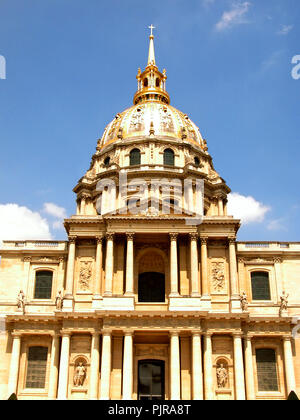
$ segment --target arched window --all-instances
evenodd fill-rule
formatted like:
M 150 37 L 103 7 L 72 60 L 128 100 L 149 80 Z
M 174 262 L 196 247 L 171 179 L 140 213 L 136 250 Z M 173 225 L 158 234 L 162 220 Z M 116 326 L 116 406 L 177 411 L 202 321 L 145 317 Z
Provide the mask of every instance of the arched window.
M 52 288 L 53 272 L 49 271 L 37 271 L 36 274 L 35 284 L 34 299 L 51 299 L 52 292 Z
M 138 301 L 141 302 L 157 303 L 161 302 L 165 302 L 165 275 L 161 273 L 151 272 L 146 272 L 139 275 L 138 284 Z
M 26 380 L 26 388 L 30 388 L 41 389 L 45 388 L 46 375 L 48 348 L 39 346 L 32 346 L 34 347 L 29 347 L 28 352 L 28 358 Z
M 253 300 L 259 301 L 261 300 L 266 301 L 271 300 L 271 296 L 269 278 L 269 273 L 265 272 L 253 272 L 252 271 L 251 276 L 252 299 Z
M 195 167 L 196 165 L 197 167 L 200 165 L 200 161 L 198 157 L 195 157 L 194 160 Z
M 164 165 L 167 165 L 174 166 L 174 153 L 172 149 L 166 149 L 164 152 Z
M 104 164 L 106 167 L 109 166 L 110 162 L 110 157 L 106 157 L 104 161 Z
M 156 87 L 160 87 L 160 79 L 158 78 L 156 78 Z
M 260 349 L 256 349 L 257 378 L 258 380 L 258 391 L 271 392 L 275 392 L 279 390 L 278 381 L 277 367 L 276 358 L 276 353 L 274 349 L 262 348 Z
M 144 87 L 148 87 L 148 80 L 146 77 L 143 82 Z
M 139 165 L 140 165 L 141 161 L 141 154 L 139 149 L 132 149 L 130 153 L 130 166 Z

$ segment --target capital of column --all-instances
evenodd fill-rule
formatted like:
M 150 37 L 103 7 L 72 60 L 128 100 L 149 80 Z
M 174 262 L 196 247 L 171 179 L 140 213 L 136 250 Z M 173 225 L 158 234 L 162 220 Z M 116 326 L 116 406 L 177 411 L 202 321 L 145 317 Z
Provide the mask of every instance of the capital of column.
M 20 332 L 12 332 L 11 335 L 15 340 L 15 338 L 17 339 L 21 339 L 22 337 L 22 333 Z
M 102 336 L 111 336 L 112 334 L 112 330 L 110 329 L 104 329 L 106 330 L 102 330 L 101 333 Z
M 198 233 L 189 233 L 190 240 L 195 241 L 197 241 L 199 237 Z
M 69 236 L 68 239 L 70 244 L 75 244 L 76 242 L 77 236 Z
M 236 243 L 236 237 L 229 237 L 228 240 L 229 245 L 235 245 Z
M 288 341 L 289 343 L 292 339 L 292 336 L 290 335 L 286 335 L 282 337 L 283 342 L 284 341 Z
M 115 233 L 113 232 L 110 232 L 106 233 L 106 239 L 109 240 L 113 240 L 114 238 Z
M 176 241 L 178 237 L 178 233 L 170 233 L 169 236 L 170 236 L 170 240 L 172 241 Z
M 133 330 L 124 330 L 123 332 L 124 336 L 133 336 L 134 332 Z
M 31 262 L 32 258 L 33 257 L 24 257 L 23 260 L 23 262 Z
M 169 331 L 169 336 L 172 337 L 178 337 L 179 335 L 179 331 L 177 330 L 173 330 Z
M 208 237 L 202 237 L 201 235 L 200 240 L 201 244 L 203 245 L 207 245 L 208 239 Z
M 63 339 L 63 337 L 71 337 L 72 333 L 73 332 L 69 331 L 62 330 L 60 331 L 60 335 Z
M 191 332 L 192 336 L 196 336 L 194 337 L 198 336 L 201 336 L 203 332 L 199 330 L 192 330 Z
M 98 236 L 94 239 L 96 239 L 97 244 L 102 244 L 103 240 L 103 235 L 99 236 Z
M 133 241 L 132 240 L 134 239 L 135 233 L 133 232 L 126 232 L 127 240 Z

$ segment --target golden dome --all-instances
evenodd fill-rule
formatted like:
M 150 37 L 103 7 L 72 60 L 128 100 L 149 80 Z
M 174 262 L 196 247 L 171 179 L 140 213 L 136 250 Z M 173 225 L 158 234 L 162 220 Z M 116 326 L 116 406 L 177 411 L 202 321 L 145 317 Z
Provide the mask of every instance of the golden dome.
M 159 102 L 154 102 L 151 101 L 135 105 L 121 113 L 116 115 L 115 119 L 107 126 L 100 142 L 100 148 L 104 147 L 118 140 L 137 139 L 147 137 L 153 135 L 157 138 L 161 137 L 166 138 L 177 139 L 183 141 L 187 140 L 199 146 L 204 150 L 206 146 L 198 127 L 190 120 L 188 116 L 170 105 Z
M 206 143 L 203 139 L 197 126 L 190 120 L 188 116 L 170 105 L 170 98 L 166 89 L 166 79 L 167 81 L 166 69 L 161 73 L 156 65 L 154 47 L 154 37 L 152 33 L 153 26 L 151 24 L 151 30 L 148 61 L 147 66 L 143 72 L 139 69 L 137 74 L 138 88 L 133 100 L 134 106 L 116 115 L 115 119 L 107 126 L 100 141 L 100 149 L 118 140 L 137 139 L 153 136 L 157 138 L 174 139 L 191 142 L 200 147 L 206 152 Z

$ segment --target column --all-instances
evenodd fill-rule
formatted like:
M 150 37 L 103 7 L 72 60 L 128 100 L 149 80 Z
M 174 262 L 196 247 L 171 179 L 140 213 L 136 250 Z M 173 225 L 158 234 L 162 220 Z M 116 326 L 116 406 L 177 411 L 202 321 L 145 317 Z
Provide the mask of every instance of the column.
M 203 378 L 202 365 L 201 342 L 201 336 L 200 332 L 193 332 L 192 335 L 192 396 L 193 400 L 203 400 Z
M 202 295 L 205 296 L 209 296 L 209 292 L 208 275 L 207 255 L 207 238 L 203 237 L 199 239 L 201 239 L 201 263 L 202 291 Z
M 231 296 L 238 296 L 239 294 L 238 282 L 237 273 L 236 249 L 236 242 L 235 238 L 229 238 L 229 252 L 230 272 L 230 276 L 231 292 Z
M 73 236 L 69 237 L 69 248 L 68 257 L 66 283 L 66 288 L 65 299 L 72 299 L 73 297 L 73 293 L 74 273 L 75 260 L 76 244 L 76 236 L 72 237 Z
M 213 366 L 212 361 L 212 334 L 210 333 L 205 333 L 204 336 L 204 386 L 205 400 L 213 400 L 215 399 L 214 388 L 213 378 L 212 367 Z
M 96 253 L 96 261 L 95 280 L 94 299 L 101 299 L 101 289 L 102 269 L 102 259 L 103 257 L 102 252 L 102 248 L 103 238 L 104 237 L 100 236 L 95 238 L 97 242 Z
M 178 271 L 177 250 L 177 240 L 178 234 L 176 233 L 170 233 L 170 265 L 171 287 L 171 293 L 170 297 L 175 297 L 179 295 L 178 290 Z
M 292 391 L 296 392 L 296 385 L 294 367 L 292 350 L 291 337 L 284 337 L 283 339 L 284 351 L 284 357 L 285 373 L 286 377 L 287 389 L 288 395 Z
M 124 341 L 123 364 L 123 400 L 132 400 L 133 382 L 133 333 L 130 331 L 125 332 Z
M 52 341 L 51 356 L 50 367 L 49 388 L 48 398 L 51 400 L 55 400 L 57 397 L 58 376 L 59 354 L 59 335 L 56 333 L 53 334 Z
M 102 400 L 110 400 L 110 387 L 111 365 L 111 331 L 104 331 L 102 335 L 102 349 L 101 372 L 101 376 L 100 399 Z
M 92 335 L 91 352 L 91 357 L 90 380 L 90 399 L 93 400 L 97 400 L 98 398 L 99 379 L 100 353 L 100 335 L 98 332 L 94 332 Z
M 217 199 L 218 199 L 218 215 L 220 216 L 224 216 L 224 207 L 223 198 L 219 196 Z
M 106 252 L 105 273 L 105 290 L 104 295 L 107 296 L 112 296 L 113 278 L 114 260 L 113 256 L 114 252 L 114 233 L 108 233 L 106 236 L 107 240 L 106 247 Z
M 134 233 L 126 233 L 127 237 L 127 245 L 126 266 L 126 290 L 125 294 L 129 296 L 133 296 L 134 273 L 133 266 L 134 268 L 134 248 L 133 243 Z
M 247 400 L 255 400 L 255 392 L 254 373 L 253 366 L 252 345 L 252 337 L 247 335 L 244 339 L 245 351 L 245 372 L 246 386 L 246 390 Z
M 191 263 L 191 280 L 192 296 L 198 297 L 200 296 L 200 292 L 198 276 L 198 249 L 197 245 L 198 235 L 199 234 L 194 233 L 190 234 L 190 249 L 191 255 L 190 253 Z
M 59 381 L 58 390 L 58 399 L 61 400 L 67 400 L 68 388 L 69 365 L 70 342 L 71 338 L 71 334 L 68 332 L 62 332 L 61 354 L 60 359 Z
M 236 399 L 239 400 L 245 400 L 245 390 L 244 367 L 243 358 L 242 343 L 242 339 L 240 334 L 234 334 L 233 338 L 234 346 L 234 365 L 235 379 L 235 383 Z
M 171 400 L 180 400 L 181 395 L 180 382 L 180 355 L 179 336 L 178 332 L 171 332 L 170 335 L 170 373 L 171 382 L 170 386 L 171 390 Z
M 21 335 L 19 334 L 13 333 L 12 336 L 13 337 L 12 350 L 10 366 L 9 380 L 8 383 L 8 399 L 13 393 L 17 394 L 18 379 L 19 373 L 19 365 L 21 346 Z

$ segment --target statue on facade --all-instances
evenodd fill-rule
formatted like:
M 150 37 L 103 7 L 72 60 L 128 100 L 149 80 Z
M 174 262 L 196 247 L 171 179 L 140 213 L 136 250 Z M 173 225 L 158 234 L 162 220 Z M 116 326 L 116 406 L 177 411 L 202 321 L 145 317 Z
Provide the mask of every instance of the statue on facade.
M 17 305 L 18 309 L 22 311 L 24 315 L 25 311 L 25 296 L 23 291 L 21 289 L 20 291 L 17 298 Z
M 63 298 L 62 293 L 63 292 L 59 291 L 56 297 L 56 302 L 55 300 L 56 308 L 59 312 L 60 311 L 62 310 L 63 304 Z
M 243 312 L 246 312 L 248 309 L 248 300 L 247 295 L 244 291 L 240 296 L 241 308 Z
M 217 382 L 218 388 L 225 388 L 227 384 L 228 378 L 228 374 L 227 370 L 222 363 L 221 363 L 217 369 Z
M 282 294 L 280 297 L 280 315 L 283 311 L 287 311 L 288 307 L 288 298 L 289 296 L 284 290 Z
M 86 376 L 86 368 L 81 361 L 77 366 L 76 366 L 74 374 L 74 386 L 77 387 L 83 386 Z

